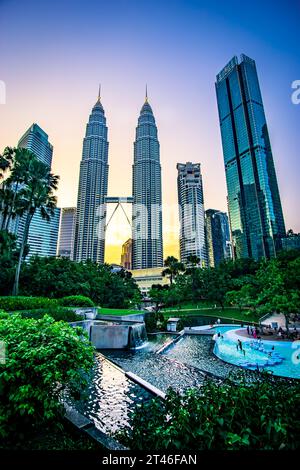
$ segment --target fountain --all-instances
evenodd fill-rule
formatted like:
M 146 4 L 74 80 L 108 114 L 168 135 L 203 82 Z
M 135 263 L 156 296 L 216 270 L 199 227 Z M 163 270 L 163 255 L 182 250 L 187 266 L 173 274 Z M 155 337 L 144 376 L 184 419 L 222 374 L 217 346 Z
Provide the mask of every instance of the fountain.
M 87 332 L 90 340 L 96 349 L 133 349 L 141 347 L 146 340 L 147 342 L 147 334 L 144 322 L 122 321 L 83 320 L 85 321 L 73 322 L 69 324 L 72 326 L 80 326 Z
M 129 327 L 129 331 L 128 346 L 129 348 L 133 348 L 135 349 L 141 347 L 147 340 L 147 334 L 145 326 L 145 323 L 136 323 Z

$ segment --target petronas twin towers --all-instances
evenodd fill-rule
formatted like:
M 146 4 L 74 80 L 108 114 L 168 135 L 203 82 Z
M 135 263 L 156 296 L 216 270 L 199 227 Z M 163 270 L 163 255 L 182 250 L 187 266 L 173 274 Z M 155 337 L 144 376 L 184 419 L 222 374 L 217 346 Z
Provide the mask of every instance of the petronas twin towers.
M 163 262 L 162 220 L 161 205 L 162 201 L 161 184 L 160 150 L 155 119 L 146 93 L 146 98 L 139 115 L 134 146 L 134 152 L 132 196 L 129 200 L 133 203 L 132 218 L 132 268 L 137 269 L 161 267 Z M 91 112 L 84 139 L 79 181 L 73 258 L 77 261 L 91 260 L 100 263 L 104 263 L 105 247 L 106 217 L 106 207 L 108 180 L 108 132 L 105 115 L 99 92 L 98 99 Z

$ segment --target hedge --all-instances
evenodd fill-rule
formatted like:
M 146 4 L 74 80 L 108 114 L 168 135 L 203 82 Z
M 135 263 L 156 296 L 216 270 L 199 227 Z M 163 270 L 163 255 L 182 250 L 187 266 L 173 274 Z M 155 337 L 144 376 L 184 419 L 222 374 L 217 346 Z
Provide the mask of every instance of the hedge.
M 43 308 L 53 308 L 58 306 L 58 303 L 56 299 L 51 299 L 43 297 L 37 297 L 15 296 L 5 296 L 0 298 L 0 309 L 13 312 L 13 311 L 28 310 Z
M 30 318 L 38 320 L 42 318 L 46 315 L 50 316 L 56 321 L 67 321 L 65 322 L 79 321 L 81 320 L 80 316 L 75 313 L 74 311 L 67 308 L 61 307 L 55 307 L 57 308 L 43 309 L 29 310 L 25 312 L 21 312 L 22 318 Z
M 78 307 L 94 307 L 95 305 L 93 301 L 88 297 L 80 295 L 72 295 L 74 296 L 69 296 L 63 297 L 59 299 L 58 300 L 59 305 L 65 306 Z

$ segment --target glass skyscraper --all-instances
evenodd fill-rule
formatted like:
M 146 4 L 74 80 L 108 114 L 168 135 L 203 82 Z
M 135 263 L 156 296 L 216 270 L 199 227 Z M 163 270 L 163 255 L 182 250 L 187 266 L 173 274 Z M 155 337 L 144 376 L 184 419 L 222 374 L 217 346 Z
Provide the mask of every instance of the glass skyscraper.
M 152 109 L 148 101 L 147 92 L 146 99 L 141 109 L 136 130 L 136 138 L 134 144 L 133 187 L 133 205 L 132 228 L 132 269 L 140 269 L 156 267 L 161 267 L 163 263 L 162 215 L 161 210 L 162 199 L 161 182 L 160 148 L 157 133 L 157 129 Z
M 109 144 L 107 138 L 108 130 L 106 124 L 106 119 L 99 92 L 98 98 L 89 117 L 89 121 L 86 127 L 86 133 L 83 143 L 82 159 L 80 165 L 80 172 L 77 205 L 76 216 L 74 248 L 74 260 L 78 261 L 91 260 L 98 263 L 104 263 L 105 239 L 106 209 L 105 197 L 107 196 L 108 176 L 108 150 Z
M 177 180 L 180 228 L 180 260 L 186 264 L 188 256 L 192 255 L 197 256 L 200 260 L 200 266 L 205 267 L 208 265 L 205 233 L 205 216 L 202 177 L 201 172 L 201 166 L 199 162 L 195 164 L 188 162 L 184 164 L 179 162 L 177 165 L 178 175 Z
M 245 257 L 252 257 L 256 259 L 273 257 L 280 246 L 280 239 L 285 236 L 285 226 L 273 159 L 255 61 L 245 55 L 241 55 L 240 63 L 235 56 L 216 77 L 216 89 L 228 194 L 228 203 L 234 255 L 236 258 Z
M 27 259 L 34 255 L 45 256 L 56 256 L 59 226 L 60 208 L 55 208 L 53 217 L 48 221 L 42 218 L 39 210 L 36 211 L 32 219 L 29 231 L 27 243 L 29 246 L 29 252 Z M 27 149 L 34 153 L 40 161 L 49 166 L 49 172 L 51 168 L 53 152 L 53 147 L 48 140 L 48 135 L 35 122 L 21 138 L 18 144 L 18 147 Z M 15 219 L 11 224 L 10 230 L 16 234 L 20 243 L 23 237 L 26 215 Z
M 72 259 L 73 255 L 74 247 L 74 232 L 75 228 L 76 208 L 74 207 L 69 207 L 67 208 L 62 208 L 61 211 L 59 238 L 58 248 L 57 252 L 58 256 L 65 257 Z
M 232 255 L 230 237 L 230 233 L 229 226 L 228 217 L 226 213 L 216 210 L 212 209 L 208 209 L 205 213 L 206 217 L 206 236 L 208 256 L 209 266 L 214 267 L 218 266 L 220 262 L 226 259 L 230 259 Z

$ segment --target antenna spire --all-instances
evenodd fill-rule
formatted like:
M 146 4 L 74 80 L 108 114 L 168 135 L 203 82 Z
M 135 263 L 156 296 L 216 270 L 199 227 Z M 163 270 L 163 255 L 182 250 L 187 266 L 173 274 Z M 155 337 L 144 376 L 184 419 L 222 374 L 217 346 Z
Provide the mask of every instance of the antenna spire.
M 148 102 L 148 97 L 147 84 L 146 85 L 146 89 L 145 98 L 145 102 Z
M 98 99 L 99 103 L 101 100 L 101 84 L 99 84 Z

